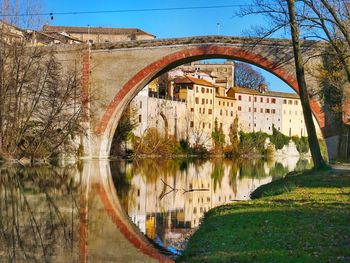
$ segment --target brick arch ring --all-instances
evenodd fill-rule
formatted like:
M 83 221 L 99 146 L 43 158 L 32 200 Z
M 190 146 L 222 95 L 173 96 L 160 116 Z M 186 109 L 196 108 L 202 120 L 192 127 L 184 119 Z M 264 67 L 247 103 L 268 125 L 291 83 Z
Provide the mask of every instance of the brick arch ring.
M 141 70 L 130 79 L 115 96 L 108 106 L 105 112 L 95 130 L 95 134 L 103 134 L 106 130 L 110 122 L 113 121 L 114 116 L 119 104 L 123 102 L 132 91 L 134 97 L 147 83 L 146 80 L 150 81 L 154 77 L 163 69 L 171 67 L 172 64 L 176 65 L 180 65 L 181 61 L 186 61 L 190 60 L 195 61 L 200 59 L 215 58 L 225 58 L 242 61 L 255 65 L 264 69 L 278 77 L 288 84 L 293 89 L 299 94 L 299 89 L 296 78 L 288 73 L 283 67 L 278 67 L 266 58 L 252 52 L 236 47 L 215 44 L 211 45 L 206 45 L 188 48 L 168 55 L 150 64 Z M 321 129 L 325 127 L 324 115 L 318 102 L 314 100 L 310 100 L 311 109 Z M 135 87 L 139 87 L 136 90 Z

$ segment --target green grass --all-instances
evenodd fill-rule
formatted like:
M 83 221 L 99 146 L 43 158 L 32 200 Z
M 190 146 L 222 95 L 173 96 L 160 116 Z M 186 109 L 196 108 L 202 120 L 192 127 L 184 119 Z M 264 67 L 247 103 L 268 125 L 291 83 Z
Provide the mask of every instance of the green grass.
M 284 179 L 276 181 L 257 189 L 253 195 L 261 198 L 249 201 L 245 201 L 216 208 L 207 213 L 198 231 L 192 236 L 184 253 L 177 261 L 182 262 L 315 262 L 350 262 L 350 175 L 336 175 L 331 171 L 311 172 L 289 176 Z

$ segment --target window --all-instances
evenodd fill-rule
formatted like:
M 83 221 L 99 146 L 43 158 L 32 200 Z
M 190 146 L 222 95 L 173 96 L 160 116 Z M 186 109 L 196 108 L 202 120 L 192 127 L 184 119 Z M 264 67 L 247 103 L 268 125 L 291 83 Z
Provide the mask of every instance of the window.
M 276 110 L 275 109 L 271 109 L 271 113 L 274 114 L 276 113 Z
M 249 107 L 248 111 L 251 112 L 251 107 Z
M 209 93 L 209 89 L 207 87 L 206 92 L 207 93 Z
M 295 105 L 298 105 L 298 101 L 296 99 L 294 102 Z
M 208 104 L 208 99 L 206 99 L 206 104 Z
M 238 111 L 241 111 L 242 110 L 241 106 L 238 106 Z
M 233 117 L 233 111 L 231 111 L 231 117 Z
M 258 109 L 254 108 L 254 112 L 257 112 L 257 110 Z
M 209 123 L 209 129 L 211 129 L 211 123 Z
M 249 102 L 251 102 L 251 96 L 249 96 Z
M 224 128 L 223 127 L 223 123 L 220 123 L 220 129 Z
M 272 104 L 275 104 L 276 103 L 276 99 L 274 98 L 272 98 L 271 101 Z
M 208 114 L 212 114 L 212 109 L 208 109 Z
M 203 130 L 205 127 L 205 123 L 202 124 Z
M 196 87 L 196 91 L 198 94 L 198 87 Z
M 140 124 L 142 121 L 142 115 L 140 115 L 138 116 L 139 122 Z
M 202 104 L 205 104 L 205 100 L 206 99 L 202 98 Z
M 269 98 L 267 98 L 267 103 L 269 103 Z
M 260 113 L 263 113 L 263 108 L 261 108 L 260 111 Z
M 226 116 L 228 116 L 228 110 L 226 110 Z
M 223 106 L 225 106 L 225 101 L 223 101 Z
M 201 113 L 201 108 L 199 108 L 199 113 Z
M 233 107 L 233 102 L 231 102 L 231 107 Z
M 212 99 L 210 99 L 210 104 L 212 104 Z
M 197 96 L 195 99 L 195 103 L 198 104 L 199 104 L 199 98 Z
M 193 128 L 194 126 L 194 122 L 192 120 L 190 123 L 190 127 Z
M 270 109 L 265 109 L 265 113 L 270 113 Z
M 287 104 L 287 100 L 285 98 L 283 101 L 283 104 Z
M 257 102 L 257 97 L 254 97 L 254 102 Z
M 191 108 L 190 111 L 193 112 L 194 112 L 194 108 Z
M 221 101 L 219 99 L 219 107 L 221 105 Z
M 292 100 L 288 100 L 288 104 L 292 105 L 290 104 L 292 104 Z
M 205 88 L 203 88 L 201 89 L 202 93 L 205 93 Z
M 142 101 L 140 101 L 139 106 L 141 110 L 142 108 Z
M 238 97 L 238 100 L 242 100 L 242 96 L 240 94 Z
M 212 93 L 212 89 L 210 89 L 210 93 Z
M 205 108 L 203 108 L 203 114 L 205 114 Z
M 222 115 L 222 109 L 220 109 L 220 115 Z
M 263 102 L 263 98 L 261 96 L 260 101 L 262 104 Z

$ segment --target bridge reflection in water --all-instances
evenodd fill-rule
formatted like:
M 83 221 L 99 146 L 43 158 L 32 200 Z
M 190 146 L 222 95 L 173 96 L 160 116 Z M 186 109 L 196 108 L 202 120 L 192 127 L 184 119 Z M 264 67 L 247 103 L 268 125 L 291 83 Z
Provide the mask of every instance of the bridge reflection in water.
M 252 189 L 282 175 L 300 165 L 301 161 L 283 165 L 277 162 L 259 162 L 241 163 L 218 160 L 197 162 L 183 161 L 168 161 L 146 160 L 135 162 L 111 162 L 107 161 L 94 161 L 63 167 L 40 166 L 31 168 L 15 167 L 0 167 L 0 262 L 25 262 L 29 261 L 46 262 L 161 262 L 172 261 L 158 251 L 149 240 L 153 240 L 166 247 L 182 248 L 181 239 L 191 229 L 197 226 L 203 213 L 212 207 L 238 199 L 246 199 Z

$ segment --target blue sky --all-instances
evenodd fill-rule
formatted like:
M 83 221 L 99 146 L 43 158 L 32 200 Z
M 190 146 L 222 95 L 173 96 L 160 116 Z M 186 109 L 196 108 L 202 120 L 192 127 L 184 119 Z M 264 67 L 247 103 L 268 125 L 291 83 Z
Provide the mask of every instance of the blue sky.
M 176 0 L 163 0 L 143 1 L 139 0 L 127 1 L 105 1 L 60 0 L 58 1 L 45 1 L 42 12 L 53 12 L 53 20 L 49 19 L 49 23 L 53 25 L 86 26 L 131 27 L 139 28 L 154 35 L 158 38 L 164 38 L 207 35 L 214 35 L 218 33 L 218 23 L 220 24 L 219 29 L 219 35 L 236 36 L 243 36 L 245 31 L 252 26 L 265 23 L 264 18 L 258 16 L 254 16 L 243 18 L 239 18 L 235 14 L 239 9 L 238 7 L 207 9 L 200 9 L 168 11 L 135 12 L 91 14 L 57 15 L 54 13 L 65 12 L 97 11 L 108 10 L 122 10 L 139 9 L 162 8 L 229 5 L 249 4 L 251 0 L 204 0 Z M 293 92 L 285 83 L 266 71 L 261 70 L 272 90 Z

